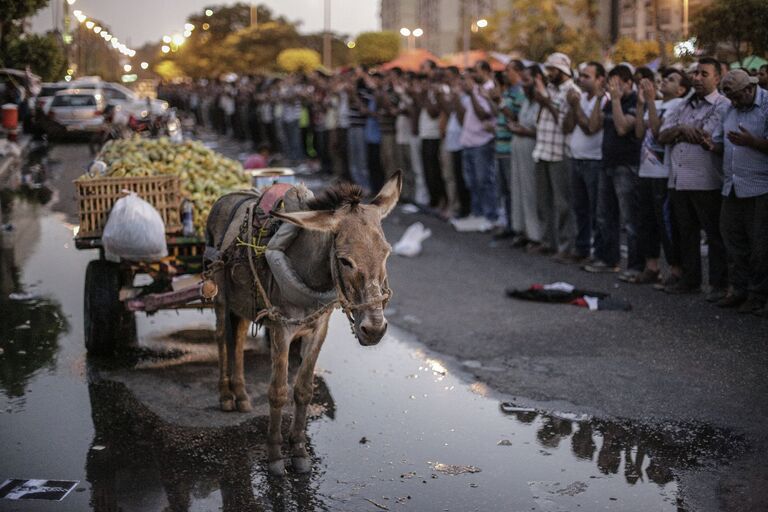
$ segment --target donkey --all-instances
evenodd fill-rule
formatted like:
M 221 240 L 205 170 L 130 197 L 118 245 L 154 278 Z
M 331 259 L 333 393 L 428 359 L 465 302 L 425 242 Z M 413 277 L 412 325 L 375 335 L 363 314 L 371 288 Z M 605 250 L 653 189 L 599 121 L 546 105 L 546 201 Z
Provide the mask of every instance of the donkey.
M 356 185 L 340 184 L 330 188 L 309 202 L 308 210 L 289 213 L 272 212 L 273 216 L 301 228 L 285 254 L 301 281 L 313 290 L 337 290 L 331 296 L 342 303 L 358 340 L 362 346 L 376 345 L 388 329 L 383 310 L 388 295 L 386 261 L 391 251 L 381 227 L 381 220 L 389 214 L 398 201 L 402 185 L 402 173 L 397 171 L 369 204 L 362 203 L 363 191 Z M 270 474 L 285 475 L 285 467 L 281 451 L 283 440 L 281 432 L 282 410 L 288 399 L 288 364 L 290 343 L 301 340 L 302 360 L 295 380 L 293 394 L 295 408 L 289 433 L 293 471 L 304 474 L 311 470 L 305 435 L 307 408 L 313 394 L 313 375 L 317 358 L 326 336 L 332 307 L 317 315 L 318 308 L 289 300 L 266 270 L 265 292 L 274 308 L 285 318 L 309 320 L 296 323 L 281 321 L 271 316 L 261 318 L 267 330 L 271 353 L 271 377 L 268 394 L 270 409 L 267 450 Z M 249 279 L 238 278 L 232 261 L 224 263 L 223 270 L 213 274 L 220 293 L 215 297 L 216 337 L 219 349 L 219 398 L 222 411 L 251 411 L 251 403 L 246 390 L 243 368 L 244 340 L 250 323 L 257 319 L 258 308 L 253 307 L 254 280 L 248 272 Z M 231 223 L 241 223 L 242 219 L 232 219 L 238 203 L 236 197 L 226 196 L 217 201 L 208 220 L 207 232 L 215 240 L 223 237 Z

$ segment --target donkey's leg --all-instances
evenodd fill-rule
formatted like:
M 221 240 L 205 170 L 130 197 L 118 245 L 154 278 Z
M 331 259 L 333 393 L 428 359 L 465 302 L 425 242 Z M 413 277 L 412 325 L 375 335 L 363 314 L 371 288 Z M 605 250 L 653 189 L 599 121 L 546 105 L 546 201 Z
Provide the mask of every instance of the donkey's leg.
M 318 321 L 318 326 L 312 335 L 304 337 L 302 349 L 302 361 L 297 374 L 294 386 L 294 403 L 295 407 L 290 432 L 290 436 L 292 464 L 294 471 L 298 473 L 308 473 L 311 469 L 309 455 L 306 449 L 306 430 L 307 409 L 313 395 L 314 368 L 321 348 L 327 334 L 328 324 L 328 316 Z
M 271 380 L 268 394 L 270 406 L 270 415 L 267 451 L 268 451 L 269 471 L 272 475 L 281 476 L 285 474 L 284 463 L 281 450 L 283 441 L 281 430 L 282 420 L 282 409 L 288 400 L 288 352 L 290 339 L 284 327 L 270 327 L 271 353 L 272 368 L 271 373 Z
M 232 372 L 231 387 L 235 396 L 237 409 L 241 412 L 249 412 L 252 408 L 250 399 L 246 391 L 244 372 L 244 351 L 245 339 L 251 322 L 234 314 L 231 314 L 232 327 L 234 339 L 234 362 Z
M 215 337 L 218 345 L 219 365 L 219 392 L 220 408 L 224 411 L 232 411 L 235 409 L 234 396 L 230 387 L 229 364 L 228 338 L 231 328 L 228 324 L 229 322 L 229 313 L 225 304 L 221 301 L 215 301 L 216 324 Z

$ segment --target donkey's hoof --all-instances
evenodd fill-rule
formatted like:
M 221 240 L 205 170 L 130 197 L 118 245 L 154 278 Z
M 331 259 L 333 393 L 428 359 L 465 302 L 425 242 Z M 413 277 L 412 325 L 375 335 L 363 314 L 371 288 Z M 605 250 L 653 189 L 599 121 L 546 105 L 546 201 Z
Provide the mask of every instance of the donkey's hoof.
M 291 459 L 292 463 L 292 467 L 294 472 L 299 474 L 303 474 L 311 472 L 311 463 L 309 457 L 294 457 Z
M 244 400 L 237 400 L 236 404 L 237 406 L 237 410 L 240 412 L 249 412 L 252 410 L 252 406 L 250 401 L 251 400 L 248 399 Z
M 268 470 L 270 475 L 280 477 L 285 476 L 285 466 L 284 461 L 282 459 L 270 462 L 269 461 Z
M 220 407 L 222 411 L 227 412 L 231 412 L 235 410 L 235 405 L 234 400 L 230 399 L 224 399 L 220 400 Z

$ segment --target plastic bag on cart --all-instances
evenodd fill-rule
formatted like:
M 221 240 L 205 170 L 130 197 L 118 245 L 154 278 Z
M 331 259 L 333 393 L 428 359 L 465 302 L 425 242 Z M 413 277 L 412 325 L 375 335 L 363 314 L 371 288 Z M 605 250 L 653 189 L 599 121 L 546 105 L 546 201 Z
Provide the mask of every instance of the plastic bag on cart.
M 134 261 L 157 261 L 168 255 L 164 223 L 159 213 L 152 205 L 135 194 L 132 193 L 120 199 L 114 204 L 102 235 L 102 240 L 105 251 L 122 259 Z

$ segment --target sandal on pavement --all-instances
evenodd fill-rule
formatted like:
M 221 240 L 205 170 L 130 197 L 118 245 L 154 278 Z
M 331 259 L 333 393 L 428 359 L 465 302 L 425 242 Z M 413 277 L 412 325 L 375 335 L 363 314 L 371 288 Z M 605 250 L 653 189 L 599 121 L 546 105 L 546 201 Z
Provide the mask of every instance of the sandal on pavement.
M 633 284 L 651 284 L 659 282 L 659 277 L 660 273 L 657 269 L 656 271 L 645 269 L 642 272 L 630 277 L 626 282 Z

